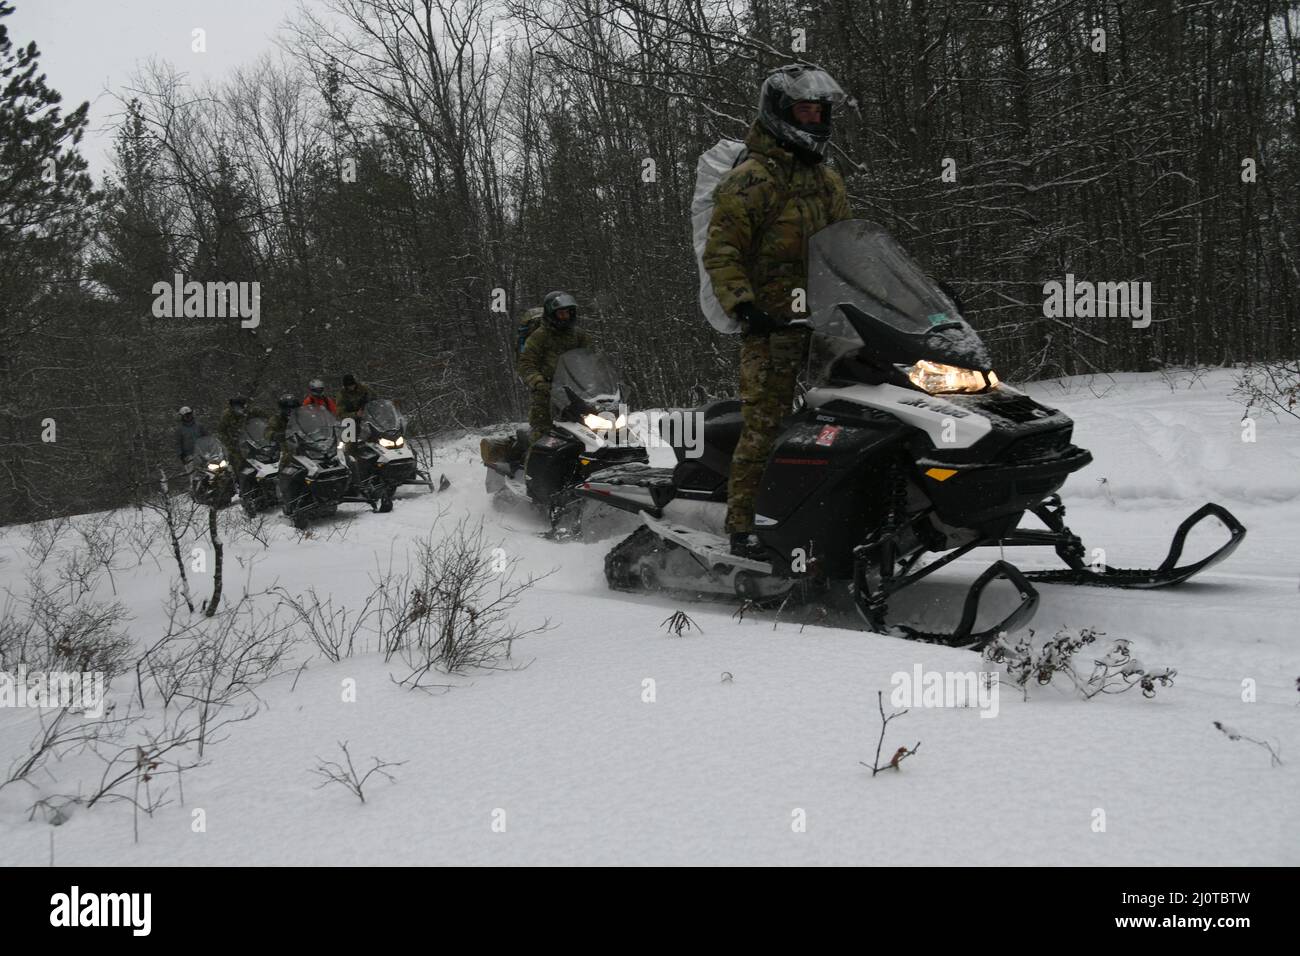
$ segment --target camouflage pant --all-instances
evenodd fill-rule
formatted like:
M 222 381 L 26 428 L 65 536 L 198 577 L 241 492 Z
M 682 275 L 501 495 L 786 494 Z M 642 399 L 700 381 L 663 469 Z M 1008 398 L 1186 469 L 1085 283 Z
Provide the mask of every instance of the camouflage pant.
M 728 489 L 728 506 L 725 528 L 730 533 L 753 530 L 755 503 L 765 465 L 783 418 L 790 413 L 798 374 L 806 361 L 808 338 L 807 330 L 798 329 L 775 332 L 768 336 L 747 336 L 742 340 L 740 364 L 740 392 L 743 426 L 732 460 Z
M 530 428 L 530 440 L 533 444 L 542 437 L 549 429 L 552 423 L 550 408 L 549 392 L 545 399 L 539 399 L 534 397 L 530 405 L 528 420 Z

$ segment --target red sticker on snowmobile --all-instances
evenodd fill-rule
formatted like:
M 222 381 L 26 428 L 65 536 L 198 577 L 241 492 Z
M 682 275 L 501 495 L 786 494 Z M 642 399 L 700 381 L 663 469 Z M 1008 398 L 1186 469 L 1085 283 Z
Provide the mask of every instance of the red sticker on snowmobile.
M 815 442 L 818 446 L 829 446 L 834 443 L 843 427 L 836 425 L 825 425 L 821 431 Z

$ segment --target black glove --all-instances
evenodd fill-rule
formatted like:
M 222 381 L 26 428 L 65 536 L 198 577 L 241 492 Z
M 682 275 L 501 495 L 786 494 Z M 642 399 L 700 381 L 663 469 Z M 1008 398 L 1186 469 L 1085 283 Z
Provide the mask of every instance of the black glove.
M 776 319 L 750 302 L 742 302 L 735 307 L 734 316 L 742 323 L 744 335 L 766 335 L 784 326 L 785 323 Z

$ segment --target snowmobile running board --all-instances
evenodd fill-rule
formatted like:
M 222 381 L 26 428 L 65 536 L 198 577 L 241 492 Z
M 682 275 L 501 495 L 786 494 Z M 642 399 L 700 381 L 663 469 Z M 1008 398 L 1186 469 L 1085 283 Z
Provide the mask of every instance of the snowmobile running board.
M 726 540 L 707 532 L 671 524 L 665 520 L 655 518 L 643 510 L 641 515 L 644 525 L 657 535 L 681 547 L 703 559 L 711 567 L 723 565 L 729 568 L 740 568 L 768 575 L 773 573 L 772 564 L 731 554 Z

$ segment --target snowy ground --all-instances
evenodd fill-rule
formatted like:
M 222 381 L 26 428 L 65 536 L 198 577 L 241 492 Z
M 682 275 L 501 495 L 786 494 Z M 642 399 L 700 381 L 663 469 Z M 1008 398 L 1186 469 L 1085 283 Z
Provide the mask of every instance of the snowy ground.
M 1089 626 L 1130 641 L 1145 663 L 1177 668 L 1176 684 L 1149 700 L 1133 693 L 1084 701 L 1057 686 L 1033 688 L 1028 703 L 1004 684 L 994 720 L 971 708 L 915 708 L 889 725 L 884 752 L 922 742 L 900 771 L 870 776 L 879 729 L 875 698 L 896 672 L 985 670 L 978 655 L 853 631 L 754 619 L 736 623 L 727 604 L 685 607 L 703 631 L 669 637 L 660 623 L 681 604 L 606 591 L 601 562 L 610 542 L 557 544 L 535 537 L 536 521 L 487 507 L 474 435 L 444 445 L 432 469 L 453 482 L 441 495 L 410 488 L 385 517 L 353 506 L 307 541 L 278 526 L 265 546 L 246 538 L 229 543 L 226 594 L 278 584 L 295 593 L 311 586 L 343 603 L 360 602 L 379 563 L 403 563 L 413 542 L 465 514 L 481 516 L 522 573 L 546 574 L 516 615 L 525 628 L 549 618 L 555 627 L 516 645 L 516 670 L 478 671 L 439 696 L 399 688 L 388 677 L 396 670 L 373 651 L 333 664 L 319 658 L 258 688 L 260 712 L 207 751 L 205 766 L 185 773 L 185 795 L 140 821 L 137 844 L 129 804 L 69 805 L 57 830 L 29 810 L 38 799 L 90 791 L 103 765 L 77 753 L 0 792 L 0 859 L 12 864 L 42 864 L 54 851 L 57 864 L 115 865 L 552 863 L 1115 864 L 1300 864 L 1300 697 L 1294 684 L 1300 672 L 1300 424 L 1260 418 L 1255 443 L 1244 442 L 1227 372 L 1197 378 L 1126 375 L 1039 385 L 1032 391 L 1076 417 L 1076 442 L 1093 450 L 1095 462 L 1065 487 L 1071 527 L 1115 565 L 1157 564 L 1179 519 L 1208 499 L 1229 506 L 1250 530 L 1234 557 L 1190 584 L 1162 592 L 1109 592 L 1045 586 L 1035 630 Z M 162 632 L 161 606 L 175 565 L 125 555 L 95 595 L 127 605 L 132 638 L 146 643 Z M 338 786 L 315 789 L 317 757 L 334 759 L 340 739 L 367 765 L 372 756 L 396 762 L 395 783 L 372 778 L 364 806 Z M 0 709 L 0 773 L 25 753 L 37 726 L 31 710 Z M 0 587 L 23 593 L 29 529 L 10 528 L 0 538 Z M 991 555 L 959 561 L 927 587 L 936 607 L 956 595 Z M 1264 749 L 1217 732 L 1215 719 L 1279 746 L 1284 765 L 1273 768 Z M 1047 556 L 1016 552 L 1021 566 L 1052 566 Z M 123 677 L 110 696 L 124 702 L 135 686 Z M 1255 682 L 1257 700 L 1242 702 L 1246 680 Z M 356 683 L 355 702 L 342 699 L 349 678 Z M 207 829 L 194 832 L 199 808 Z

